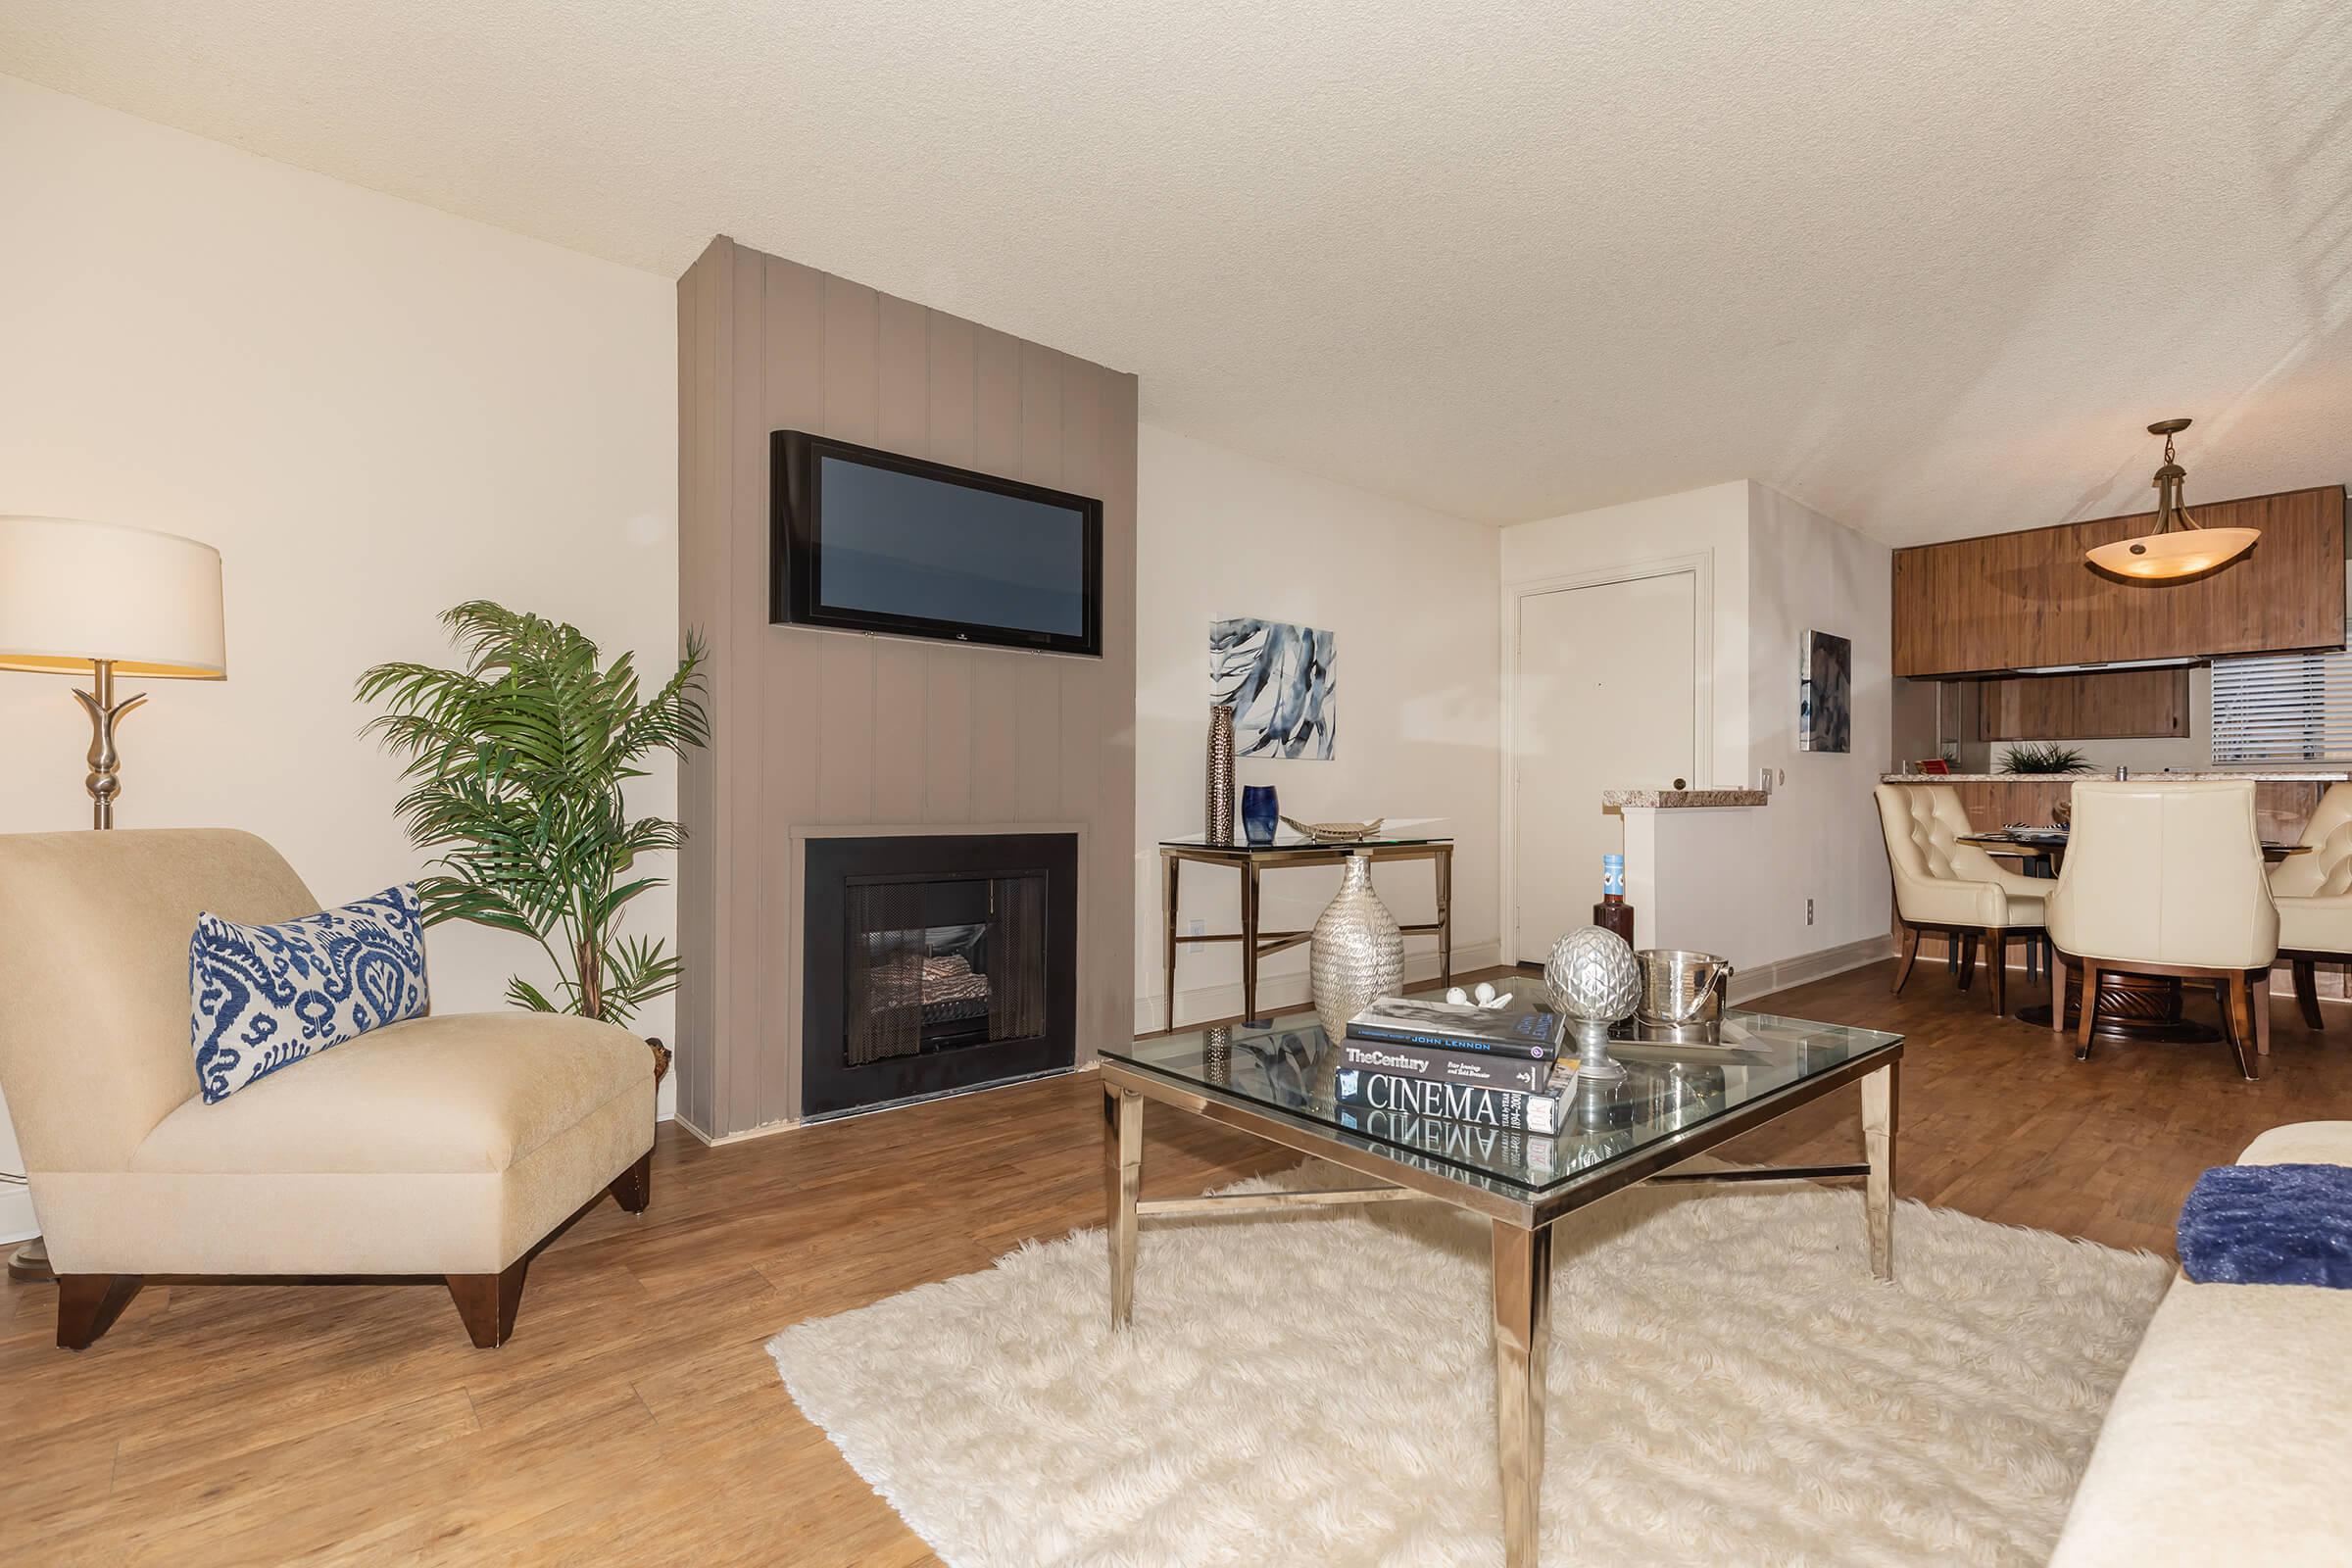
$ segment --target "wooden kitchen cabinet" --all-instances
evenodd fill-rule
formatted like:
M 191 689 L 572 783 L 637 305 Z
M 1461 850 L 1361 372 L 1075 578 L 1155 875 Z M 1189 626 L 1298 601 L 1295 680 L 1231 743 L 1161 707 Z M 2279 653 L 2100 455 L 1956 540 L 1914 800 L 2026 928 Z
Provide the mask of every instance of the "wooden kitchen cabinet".
M 1892 564 L 1894 673 L 1905 676 L 1978 674 L 2040 666 L 2342 647 L 2345 641 L 2344 490 L 2339 485 L 2194 506 L 2190 511 L 2206 527 L 2256 526 L 2263 536 L 2247 555 L 2202 577 L 2172 582 L 2123 581 L 2099 572 L 2082 559 L 2085 549 L 2149 531 L 2151 513 L 1897 550 Z
M 1985 741 L 2183 737 L 2190 734 L 2188 667 L 2174 666 L 2044 676 L 2014 676 L 1981 681 L 1979 738 Z

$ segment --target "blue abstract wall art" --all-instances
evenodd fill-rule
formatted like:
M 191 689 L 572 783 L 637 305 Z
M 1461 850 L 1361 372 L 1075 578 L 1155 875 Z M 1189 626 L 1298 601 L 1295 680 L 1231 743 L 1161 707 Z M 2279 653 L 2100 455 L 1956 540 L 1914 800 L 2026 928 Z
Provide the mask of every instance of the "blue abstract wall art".
M 1332 631 L 1253 618 L 1212 620 L 1209 649 L 1211 704 L 1229 704 L 1235 709 L 1236 756 L 1324 760 L 1333 759 L 1336 727 L 1336 640 Z

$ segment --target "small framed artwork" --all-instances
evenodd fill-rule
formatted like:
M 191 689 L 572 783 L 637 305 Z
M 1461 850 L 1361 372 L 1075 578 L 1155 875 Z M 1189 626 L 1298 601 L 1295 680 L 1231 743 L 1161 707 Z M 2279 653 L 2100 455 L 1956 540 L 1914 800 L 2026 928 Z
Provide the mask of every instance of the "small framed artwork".
M 1235 708 L 1235 745 L 1237 757 L 1332 760 L 1336 738 L 1336 637 L 1328 630 L 1256 618 L 1228 618 L 1211 621 L 1209 643 L 1210 703 Z
M 1847 754 L 1851 746 L 1851 643 L 1846 637 L 1809 629 L 1802 635 L 1800 651 L 1800 682 L 1797 744 L 1800 751 Z

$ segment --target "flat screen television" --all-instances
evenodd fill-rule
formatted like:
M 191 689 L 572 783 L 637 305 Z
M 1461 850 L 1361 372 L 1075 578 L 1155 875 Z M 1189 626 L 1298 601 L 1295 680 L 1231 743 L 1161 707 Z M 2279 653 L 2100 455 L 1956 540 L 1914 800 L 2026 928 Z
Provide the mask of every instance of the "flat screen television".
M 1101 501 L 802 432 L 783 429 L 771 436 L 771 622 L 1098 656 L 1102 653 Z

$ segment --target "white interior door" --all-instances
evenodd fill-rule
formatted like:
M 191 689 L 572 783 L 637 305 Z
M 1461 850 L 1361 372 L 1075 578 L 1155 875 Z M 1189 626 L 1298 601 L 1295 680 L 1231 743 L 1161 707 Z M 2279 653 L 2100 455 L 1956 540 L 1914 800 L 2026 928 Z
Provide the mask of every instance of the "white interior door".
M 1514 769 L 1513 941 L 1516 961 L 1541 963 L 1561 932 L 1590 923 L 1591 907 L 1600 896 L 1602 855 L 1621 848 L 1621 823 L 1600 813 L 1603 789 L 1668 787 L 1678 778 L 1694 782 L 1698 679 L 1693 658 L 1698 578 L 1687 570 L 1521 596 L 1515 631 L 1512 763 Z

